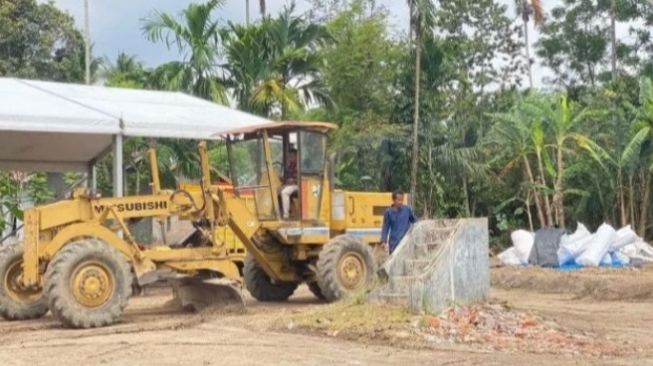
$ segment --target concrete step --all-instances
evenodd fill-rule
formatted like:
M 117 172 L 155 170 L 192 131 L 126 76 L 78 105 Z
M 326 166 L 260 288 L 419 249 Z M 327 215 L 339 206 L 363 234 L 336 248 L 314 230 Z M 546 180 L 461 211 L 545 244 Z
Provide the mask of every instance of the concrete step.
M 436 252 L 440 246 L 441 247 L 444 243 L 444 240 L 437 240 L 439 241 L 429 242 L 425 244 L 414 244 L 414 249 L 413 254 L 415 259 L 419 259 L 430 258 L 432 254 Z
M 434 229 L 428 232 L 427 236 L 422 238 L 421 242 L 422 241 L 427 242 L 440 241 L 448 239 L 455 230 L 456 229 L 455 225 L 450 227 L 446 227 Z
M 430 263 L 430 259 L 406 259 L 404 262 L 404 274 L 409 276 L 418 274 L 422 272 L 426 266 Z
M 404 306 L 408 305 L 409 295 L 407 294 L 388 292 L 382 292 L 379 296 L 379 301 L 386 304 L 395 305 L 400 305 Z
M 390 276 L 388 283 L 388 291 L 394 293 L 398 293 L 407 295 L 409 294 L 412 283 L 416 280 L 416 276 Z

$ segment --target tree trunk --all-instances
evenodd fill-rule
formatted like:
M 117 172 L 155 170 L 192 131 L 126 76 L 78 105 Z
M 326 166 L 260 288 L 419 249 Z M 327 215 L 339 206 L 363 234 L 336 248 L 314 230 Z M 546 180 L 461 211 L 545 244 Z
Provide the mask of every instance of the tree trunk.
M 543 198 L 545 210 L 547 221 L 546 225 L 551 227 L 554 223 L 551 204 L 547 193 L 543 193 Z M 537 150 L 537 158 L 539 174 L 539 183 L 544 187 L 548 187 L 545 177 L 543 165 L 542 163 L 541 152 Z
M 416 55 L 415 64 L 415 83 L 414 106 L 413 133 L 412 165 L 411 170 L 411 180 L 410 185 L 411 203 L 414 208 L 417 195 L 417 175 L 419 156 L 419 121 L 420 99 L 421 60 L 421 31 L 418 26 L 415 32 L 415 51 Z
M 616 81 L 617 75 L 617 49 L 616 26 L 616 7 L 615 0 L 611 0 L 610 16 L 611 28 L 611 70 L 612 82 Z
M 554 189 L 553 202 L 556 218 L 556 222 L 561 228 L 565 227 L 564 199 L 564 182 L 563 178 L 564 174 L 564 165 L 563 156 L 562 145 L 559 144 L 557 148 L 556 158 L 556 162 L 557 174 L 556 181 L 554 185 Z
M 644 195 L 643 200 L 641 205 L 640 218 L 640 224 L 637 231 L 640 237 L 645 238 L 648 218 L 648 214 L 650 202 L 651 177 L 651 173 L 647 170 L 645 173 L 644 185 L 643 189 L 644 191 Z
M 267 14 L 266 9 L 266 0 L 260 0 L 259 3 L 260 13 L 262 18 L 265 18 Z
M 430 215 L 433 210 L 433 206 L 432 202 L 433 196 L 433 185 L 430 185 L 429 194 L 429 198 L 428 202 L 424 204 L 424 217 L 431 217 Z M 428 167 L 429 177 L 433 177 L 432 154 L 432 144 L 429 140 L 428 151 Z
M 533 221 L 530 206 L 530 201 L 531 191 L 530 189 L 527 193 L 526 201 L 525 203 L 526 207 L 526 211 L 529 224 L 529 228 L 531 232 L 534 232 Z
M 636 221 L 635 210 L 635 197 L 633 179 L 633 174 L 629 174 L 628 181 L 628 185 L 629 201 L 628 208 L 630 215 L 630 220 L 629 222 L 634 226 L 636 226 L 637 220 Z M 636 227 L 633 227 L 633 230 L 637 230 Z
M 622 171 L 623 170 L 619 169 L 618 176 L 618 190 L 620 210 L 621 225 L 625 227 L 628 223 L 628 215 L 626 214 L 625 199 L 624 195 L 623 176 Z
M 470 217 L 471 213 L 470 203 L 468 185 L 467 178 L 463 177 L 462 181 L 463 181 L 464 200 L 465 200 L 464 204 L 466 212 L 465 213 L 466 217 Z
M 529 188 L 529 192 L 533 193 L 539 223 L 541 228 L 542 227 L 547 225 L 542 207 L 541 198 L 538 192 L 533 188 Z M 528 158 L 524 154 L 523 158 L 525 170 L 529 180 L 532 187 L 536 184 Z

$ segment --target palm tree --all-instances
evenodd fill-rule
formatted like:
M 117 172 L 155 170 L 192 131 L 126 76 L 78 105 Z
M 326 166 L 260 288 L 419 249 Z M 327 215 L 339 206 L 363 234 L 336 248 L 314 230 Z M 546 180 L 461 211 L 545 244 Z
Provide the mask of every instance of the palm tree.
M 232 24 L 222 31 L 222 35 L 227 63 L 223 67 L 228 74 L 229 86 L 233 88 L 241 108 L 266 115 L 270 115 L 278 110 L 283 119 L 290 113 L 300 109 L 308 103 L 314 101 L 326 103 L 328 99 L 322 85 L 319 72 L 322 60 L 317 51 L 329 38 L 324 27 L 320 25 L 309 23 L 305 18 L 292 15 L 293 6 L 287 8 L 276 18 L 266 18 L 259 24 L 248 27 L 244 27 Z
M 643 237 L 645 235 L 648 222 L 648 213 L 650 206 L 651 174 L 653 170 L 653 136 L 653 84 L 651 79 L 645 77 L 640 80 L 639 103 L 638 107 L 627 104 L 634 115 L 633 123 L 635 132 L 632 138 L 624 150 L 622 157 L 622 161 L 629 162 L 638 161 L 643 167 L 642 171 L 644 176 L 642 190 L 644 194 L 640 210 L 640 221 L 638 227 L 638 234 Z
M 524 101 L 520 101 L 509 113 L 498 113 L 489 115 L 495 122 L 485 139 L 485 143 L 490 146 L 494 155 L 491 164 L 496 161 L 504 162 L 501 171 L 501 175 L 521 165 L 524 174 L 526 193 L 526 210 L 530 213 L 530 196 L 534 199 L 538 220 L 541 227 L 552 224 L 551 214 L 547 195 L 542 191 L 540 163 L 536 171 L 532 165 L 530 158 L 534 155 L 541 156 L 541 148 L 543 136 L 540 125 L 535 124 L 522 107 Z M 541 158 L 536 160 L 541 163 Z M 549 209 L 545 211 L 545 206 Z
M 532 66 L 531 62 L 528 24 L 532 14 L 535 26 L 543 23 L 544 19 L 544 12 L 541 0 L 521 0 L 517 0 L 516 4 L 518 12 L 521 16 L 523 21 L 524 43 L 525 50 L 527 61 L 527 67 L 529 79 L 529 84 L 530 88 L 533 88 Z
M 417 174 L 419 157 L 419 115 L 420 93 L 421 65 L 422 38 L 424 32 L 430 31 L 434 25 L 435 21 L 435 8 L 431 0 L 407 0 L 410 13 L 410 31 L 415 49 L 415 80 L 414 103 L 412 164 L 411 169 L 410 196 L 413 206 L 416 198 Z
M 169 49 L 174 45 L 183 57 L 183 61 L 168 63 L 156 75 L 165 78 L 155 83 L 168 89 L 183 90 L 203 98 L 223 103 L 227 102 L 226 89 L 220 81 L 216 72 L 216 65 L 220 55 L 219 42 L 219 27 L 217 21 L 213 20 L 212 13 L 223 4 L 222 0 L 212 0 L 204 4 L 191 4 L 183 11 L 179 20 L 166 13 L 156 12 L 151 18 L 144 20 L 143 30 L 149 40 L 153 42 L 164 42 Z
M 606 114 L 601 110 L 593 110 L 588 107 L 580 109 L 564 95 L 561 95 L 558 102 L 554 103 L 544 98 L 535 101 L 532 105 L 532 117 L 539 121 L 543 121 L 545 130 L 543 132 L 549 137 L 550 141 L 546 146 L 551 152 L 555 158 L 555 162 L 551 163 L 554 167 L 549 169 L 554 180 L 553 186 L 552 207 L 555 218 L 555 223 L 561 227 L 565 227 L 564 198 L 565 192 L 564 177 L 566 156 L 573 152 L 573 148 L 578 148 L 585 151 L 601 164 L 607 155 L 600 147 L 580 131 L 583 124 L 591 119 L 596 119 Z
M 148 75 L 142 63 L 137 58 L 135 55 L 129 55 L 123 52 L 117 56 L 115 64 L 105 57 L 102 63 L 102 75 L 106 80 L 105 85 L 114 87 L 137 88 L 143 88 L 146 84 Z
M 572 191 L 565 190 L 565 164 L 567 156 L 582 149 L 603 166 L 603 162 L 609 159 L 608 153 L 581 132 L 584 123 L 591 119 L 596 119 L 604 115 L 605 111 L 586 108 L 580 109 L 564 95 L 555 100 L 549 97 L 537 94 L 518 102 L 512 113 L 491 115 L 497 122 L 493 127 L 487 138 L 487 142 L 497 147 L 497 159 L 509 160 L 504 169 L 509 169 L 523 162 L 523 168 L 536 204 L 539 220 L 542 225 L 555 225 L 565 227 L 564 196 Z M 535 169 L 531 166 L 533 158 L 535 162 Z

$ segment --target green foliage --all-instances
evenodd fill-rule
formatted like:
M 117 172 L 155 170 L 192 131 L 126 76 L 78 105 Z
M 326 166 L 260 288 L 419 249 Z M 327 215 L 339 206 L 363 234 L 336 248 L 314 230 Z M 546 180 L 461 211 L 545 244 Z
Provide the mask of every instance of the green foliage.
M 0 76 L 9 76 L 25 78 L 35 78 L 59 81 L 82 81 L 84 77 L 84 44 L 82 35 L 75 27 L 72 17 L 56 8 L 52 3 L 45 3 L 34 0 L 2 0 L 0 4 Z
M 227 83 L 233 88 L 240 107 L 245 110 L 254 112 L 267 116 L 285 119 L 288 115 L 300 112 L 310 103 L 329 103 L 322 83 L 320 70 L 324 62 L 317 49 L 329 41 L 330 37 L 323 26 L 312 23 L 304 16 L 294 15 L 294 5 L 286 8 L 276 17 L 266 17 L 259 23 L 247 27 L 231 23 L 220 32 L 224 43 L 226 63 L 223 67 L 227 74 Z
M 169 14 L 159 12 L 155 12 L 152 17 L 144 21 L 143 32 L 151 42 L 164 42 L 168 49 L 175 47 L 184 59 L 180 62 L 173 62 L 160 66 L 157 72 L 157 86 L 164 89 L 177 90 L 182 90 L 203 98 L 225 104 L 227 100 L 226 89 L 219 79 L 214 66 L 219 60 L 220 53 L 218 32 L 220 24 L 212 18 L 214 11 L 222 6 L 222 1 L 212 0 L 204 4 L 191 4 L 183 11 L 179 20 Z
M 595 0 L 569 0 L 554 8 L 541 29 L 541 35 L 537 45 L 537 54 L 546 66 L 554 72 L 555 76 L 551 81 L 560 86 L 573 90 L 589 87 L 594 89 L 599 83 L 611 80 L 611 56 L 614 49 L 619 74 L 638 73 L 643 70 L 644 62 L 650 55 L 651 40 L 650 27 L 653 23 L 653 6 L 646 0 L 617 0 L 613 1 Z M 613 45 L 611 37 L 611 16 L 618 22 L 629 23 L 628 35 L 619 39 Z
M 274 119 L 321 120 L 335 122 L 340 128 L 332 133 L 329 150 L 336 155 L 336 185 L 344 189 L 408 189 L 411 162 L 418 162 L 416 210 L 425 216 L 489 216 L 493 239 L 505 242 L 512 229 L 583 221 L 593 228 L 605 220 L 616 225 L 632 224 L 642 235 L 647 234 L 653 161 L 653 85 L 652 41 L 653 7 L 647 0 L 566 0 L 555 7 L 535 31 L 539 34 L 535 61 L 552 70 L 551 89 L 522 91 L 525 72 L 522 27 L 531 15 L 523 1 L 516 20 L 502 0 L 409 0 L 404 3 L 410 15 L 409 31 L 393 28 L 388 11 L 372 0 L 312 0 L 313 10 L 299 15 L 293 5 L 249 25 L 218 22 L 215 15 L 223 2 L 215 0 L 191 4 L 177 17 L 157 11 L 143 23 L 146 38 L 178 51 L 181 59 L 148 69 L 133 55 L 120 54 L 114 62 L 103 61 L 106 85 L 131 88 L 179 90 Z M 71 19 L 49 4 L 12 0 L 0 4 L 0 74 L 77 81 L 83 76 L 83 42 Z M 196 179 L 199 173 L 195 142 L 162 138 L 157 144 L 163 186 L 171 187 L 181 180 Z M 146 192 L 150 175 L 146 152 L 151 142 L 133 137 L 126 142 L 127 192 Z M 216 177 L 229 171 L 224 143 L 209 145 L 209 153 Z M 111 168 L 109 157 L 98 163 L 100 191 L 110 194 Z M 21 192 L 37 201 L 46 196 L 40 176 L 33 176 Z M 416 75 L 420 85 L 418 144 L 414 145 L 411 128 L 414 124 Z M 628 36 L 611 40 L 611 19 L 621 28 L 629 26 Z M 5 197 L 18 197 L 6 175 L 1 177 Z M 252 156 L 244 149 L 237 149 L 234 160 L 245 166 Z M 5 212 L 12 212 L 11 199 L 2 201 Z M 612 70 L 612 51 L 616 56 L 616 70 Z M 415 67 L 419 49 L 420 72 Z M 538 10 L 539 1 L 527 1 Z M 418 145 L 417 157 L 411 150 Z

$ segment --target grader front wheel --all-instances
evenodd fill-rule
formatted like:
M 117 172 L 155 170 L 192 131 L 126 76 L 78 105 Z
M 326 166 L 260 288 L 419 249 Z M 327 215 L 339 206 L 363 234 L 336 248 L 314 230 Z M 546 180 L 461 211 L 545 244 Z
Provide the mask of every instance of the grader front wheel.
M 0 315 L 7 320 L 21 320 L 41 318 L 48 312 L 47 300 L 41 289 L 32 289 L 24 288 L 19 281 L 22 274 L 23 251 L 20 245 L 16 244 L 8 247 L 0 253 Z
M 323 296 L 329 301 L 335 301 L 362 292 L 371 285 L 374 278 L 375 268 L 375 260 L 371 249 L 369 245 L 351 236 L 343 235 L 334 238 L 324 247 L 319 256 L 317 264 L 317 282 Z
M 294 292 L 298 286 L 296 283 L 274 283 L 259 264 L 256 261 L 250 253 L 245 259 L 243 273 L 246 287 L 252 296 L 259 301 L 268 302 L 277 302 L 287 300 Z
M 54 316 L 66 326 L 74 328 L 89 328 L 105 326 L 114 323 L 121 315 L 131 294 L 133 281 L 130 266 L 120 252 L 101 241 L 94 239 L 77 240 L 67 245 L 55 256 L 54 260 L 50 263 L 46 272 L 46 290 L 50 308 Z

